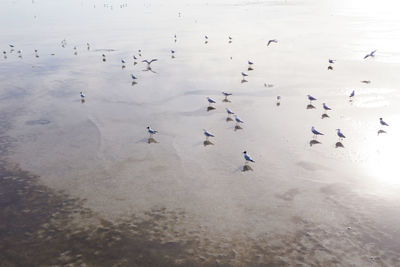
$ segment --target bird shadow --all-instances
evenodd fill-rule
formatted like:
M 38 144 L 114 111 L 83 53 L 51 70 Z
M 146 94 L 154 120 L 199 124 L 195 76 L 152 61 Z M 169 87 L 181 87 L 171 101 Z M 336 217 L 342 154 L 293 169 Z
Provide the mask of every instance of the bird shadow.
M 122 65 L 122 69 L 125 69 L 127 67 L 124 65 Z
M 154 71 L 153 72 L 152 68 L 149 67 L 147 68 L 143 70 L 141 70 L 145 72 L 149 71 L 153 73 L 158 73 Z
M 250 71 L 255 70 L 251 67 L 248 67 L 248 71 Z
M 231 101 L 229 99 L 225 98 L 222 100 L 222 102 L 231 103 Z
M 170 57 L 173 59 L 175 59 L 175 56 L 173 55 Z
M 233 43 L 231 42 L 233 41 L 228 41 L 229 44 Z
M 241 83 L 244 83 L 249 82 L 247 80 L 243 79 L 242 78 Z
M 336 141 L 335 148 L 344 148 L 344 146 L 342 142 L 338 141 L 337 143 Z
M 214 110 L 215 110 L 215 107 L 211 106 L 208 106 L 207 108 L 207 112 Z
M 131 85 L 133 86 L 137 84 L 137 82 L 136 81 L 132 81 Z
M 152 137 L 150 137 L 147 139 L 147 143 L 149 144 L 154 143 L 158 143 L 158 141 Z
M 306 107 L 306 109 L 315 109 L 315 106 L 311 104 L 308 104 Z
M 313 145 L 320 144 L 322 143 L 317 140 L 313 139 L 311 140 L 310 140 L 309 144 L 311 148 Z
M 234 130 L 235 131 L 243 129 L 241 126 L 237 125 L 235 125 Z
M 133 64 L 134 66 L 137 65 L 137 62 L 134 62 Z
M 81 103 L 83 104 L 87 101 L 85 99 L 81 99 Z
M 104 58 L 101 60 L 104 62 L 106 62 L 106 59 Z
M 205 41 L 204 44 L 208 44 L 208 41 Z
M 276 101 L 276 106 L 279 107 L 281 103 L 278 101 L 277 103 Z
M 333 67 L 332 66 L 328 66 L 327 70 L 328 69 L 329 70 L 333 70 Z
M 227 117 L 226 120 L 226 122 L 229 122 L 234 120 L 230 117 Z
M 331 117 L 327 114 L 325 113 L 321 115 L 321 119 L 329 118 Z
M 383 134 L 384 133 L 388 133 L 384 130 L 380 129 L 377 133 L 377 135 Z
M 210 142 L 212 141 L 206 140 L 203 142 L 203 144 L 205 147 L 210 145 L 214 145 L 214 143 Z
M 246 164 L 244 166 L 243 164 L 242 171 L 242 172 L 251 171 L 253 171 L 252 167 L 250 165 Z

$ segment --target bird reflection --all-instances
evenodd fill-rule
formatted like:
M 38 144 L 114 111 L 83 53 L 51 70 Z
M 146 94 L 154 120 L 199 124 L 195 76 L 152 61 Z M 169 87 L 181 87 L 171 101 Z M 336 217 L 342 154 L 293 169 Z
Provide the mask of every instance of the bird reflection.
M 206 139 L 203 143 L 204 146 L 213 145 L 215 144 L 210 141 Z
M 315 109 L 315 106 L 311 104 L 308 104 L 306 107 L 306 109 Z
M 150 137 L 147 139 L 147 143 L 149 144 L 154 143 L 158 143 L 158 141 L 152 137 Z
M 319 140 L 313 139 L 312 140 L 311 139 L 309 143 L 310 147 L 317 144 L 321 144 L 321 142 L 317 141 Z
M 329 118 L 331 117 L 327 114 L 325 113 L 321 115 L 321 119 Z
M 335 148 L 344 148 L 344 144 L 343 146 L 342 142 L 338 141 L 337 143 L 336 141 Z

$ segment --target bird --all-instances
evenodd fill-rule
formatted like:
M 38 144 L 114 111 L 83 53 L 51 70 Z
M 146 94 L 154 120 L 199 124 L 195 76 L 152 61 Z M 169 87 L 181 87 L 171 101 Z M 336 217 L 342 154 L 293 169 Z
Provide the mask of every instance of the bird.
M 350 98 L 354 97 L 355 94 L 355 90 L 353 90 L 349 96 Z
M 228 36 L 229 41 L 232 41 L 233 38 L 230 36 Z
M 317 100 L 317 99 L 310 95 L 307 95 L 307 96 L 310 101 L 310 103 L 315 100 Z
M 206 34 L 205 39 L 208 40 L 208 36 Z
M 227 114 L 228 112 L 228 116 L 231 115 L 236 114 L 234 112 L 227 108 L 226 109 Z
M 14 45 L 10 44 L 9 45 L 10 48 L 14 48 Z
M 207 99 L 210 105 L 217 102 L 214 101 L 214 100 L 209 97 L 207 97 Z
M 280 104 L 281 96 L 277 95 L 279 96 L 276 97 L 277 101 L 278 106 Z
M 206 137 L 207 141 L 209 137 L 213 137 L 215 136 L 207 131 L 208 130 L 203 129 L 203 132 Z
M 148 68 L 150 68 L 150 64 L 153 62 L 157 61 L 159 59 L 153 59 L 149 61 L 148 60 L 144 60 L 141 62 L 144 62 L 148 64 Z
M 271 39 L 270 41 L 269 39 L 267 46 L 268 46 L 272 43 L 277 43 L 279 42 L 275 39 Z
M 385 122 L 385 120 L 384 122 L 382 118 L 380 118 L 380 124 L 384 126 L 388 126 L 390 125 Z
M 134 81 L 135 80 L 138 78 L 132 74 L 131 73 L 131 77 Z
M 316 130 L 315 129 L 313 125 L 311 129 L 311 130 L 314 135 L 314 137 L 317 137 L 319 135 L 324 135 L 324 134 Z
M 243 72 L 241 74 L 243 78 L 243 79 L 247 76 L 249 75 Z
M 174 54 L 176 52 L 173 50 L 171 50 L 171 54 Z
M 124 64 L 126 63 L 124 59 L 121 59 L 121 63 Z
M 333 59 L 329 59 L 328 61 L 330 64 L 334 64 L 336 60 Z
M 247 151 L 244 151 L 243 153 L 246 164 L 249 162 L 251 162 L 255 163 L 255 162 L 247 153 Z
M 369 57 L 374 57 L 375 56 L 375 52 L 378 50 L 375 50 L 373 51 L 368 54 L 364 56 L 364 60 L 365 59 Z
M 344 134 L 342 133 L 340 129 L 336 129 L 337 131 L 337 135 L 338 135 L 340 139 L 346 138 Z
M 80 95 L 82 99 L 85 98 L 85 95 L 81 90 Z
M 227 97 L 232 95 L 232 93 L 222 92 L 222 93 L 225 97 L 226 99 Z
M 235 117 L 235 121 L 238 123 L 244 123 L 244 121 L 242 121 L 236 114 Z
M 150 126 L 147 126 L 147 130 L 150 135 L 151 136 L 157 133 L 158 133 L 158 131 L 153 129 L 152 130 Z
M 250 65 L 253 65 L 254 63 L 250 61 L 248 61 L 249 66 Z
M 323 109 L 326 111 L 331 110 L 331 108 L 329 108 L 324 102 L 323 105 Z
M 136 60 L 137 60 L 137 58 L 134 54 L 133 59 Z

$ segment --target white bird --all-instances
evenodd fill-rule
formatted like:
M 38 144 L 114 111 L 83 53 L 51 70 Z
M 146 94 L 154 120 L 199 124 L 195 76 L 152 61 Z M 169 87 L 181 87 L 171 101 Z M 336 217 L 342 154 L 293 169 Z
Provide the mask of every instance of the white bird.
M 241 74 L 243 78 L 243 79 L 247 76 L 249 75 L 243 72 Z
M 364 60 L 365 59 L 369 57 L 374 57 L 375 56 L 375 52 L 378 50 L 375 50 L 373 51 L 368 54 L 364 56 Z
M 353 90 L 349 96 L 350 98 L 354 97 L 355 94 L 355 90 Z
M 138 78 L 132 74 L 131 73 L 131 77 L 134 81 L 135 80 Z
M 384 122 L 382 118 L 380 118 L 380 124 L 384 126 L 389 126 L 385 121 Z
M 324 102 L 323 105 L 324 110 L 326 110 L 327 111 L 332 109 L 330 108 L 329 108 Z
M 337 131 L 337 135 L 338 135 L 340 139 L 346 138 L 344 134 L 342 133 L 340 129 L 336 129 Z
M 85 98 L 85 95 L 81 90 L 80 95 L 82 99 Z
M 153 129 L 149 126 L 148 125 L 147 130 L 150 135 L 151 136 L 157 133 L 158 133 L 158 131 Z
M 315 130 L 314 126 L 312 126 L 311 130 L 315 137 L 317 137 L 319 135 L 324 135 L 324 134 L 316 130 Z
M 275 39 L 271 39 L 270 41 L 269 39 L 267 46 L 268 46 L 272 43 L 277 43 L 279 42 Z
M 236 114 L 235 117 L 235 121 L 238 123 L 244 123 L 244 121 L 242 121 Z
M 310 95 L 307 95 L 307 96 L 310 101 L 310 103 L 315 100 L 317 100 L 317 99 Z
M 144 62 L 148 64 L 148 68 L 150 68 L 150 64 L 153 62 L 157 61 L 159 59 L 153 59 L 149 61 L 148 60 L 144 60 L 141 62 Z
M 226 99 L 227 97 L 232 95 L 232 93 L 222 92 L 222 93 L 225 97 Z
M 255 162 L 247 153 L 247 151 L 244 151 L 243 153 L 245 161 L 246 161 L 246 165 L 249 161 L 250 162 L 256 163 Z
M 207 97 L 207 99 L 210 105 L 217 102 L 214 101 L 214 100 L 209 97 Z
M 215 136 L 207 131 L 208 130 L 203 129 L 203 132 L 206 137 L 207 141 L 209 137 L 213 137 Z
M 227 111 L 228 115 L 231 115 L 236 114 L 234 112 L 227 108 L 226 109 L 226 113 Z

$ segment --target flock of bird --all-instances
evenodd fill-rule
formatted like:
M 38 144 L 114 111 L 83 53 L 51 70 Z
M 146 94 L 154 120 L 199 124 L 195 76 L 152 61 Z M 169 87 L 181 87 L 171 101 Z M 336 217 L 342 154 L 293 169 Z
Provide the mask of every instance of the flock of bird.
M 234 128 L 236 130 L 242 129 L 239 124 L 243 124 L 245 122 L 239 118 L 238 115 L 228 108 L 226 108 L 227 116 L 226 121 L 234 121 L 231 117 L 233 114 L 236 124 Z M 309 145 L 319 144 L 320 142 L 316 140 L 318 136 L 324 135 L 323 133 L 317 130 L 312 125 L 311 130 L 313 135 Z M 249 162 L 255 162 L 246 151 L 242 152 L 245 162 L 244 170 L 252 169 L 248 165 Z M 335 130 L 339 140 L 335 147 L 343 147 L 343 145 L 340 141 L 347 137 L 342 132 L 339 128 Z M 206 138 L 204 146 L 212 144 L 208 139 L 215 136 L 207 130 L 203 128 L 203 133 Z M 152 137 L 159 132 L 148 125 L 147 130 L 149 137 L 149 143 L 151 143 Z M 147 64 L 147 70 L 152 71 L 151 64 L 159 59 L 145 59 L 140 61 Z M 206 111 L 210 111 L 216 108 L 212 106 L 217 102 L 213 99 L 207 96 L 207 100 L 209 104 Z M 326 103 L 322 103 L 322 106 L 325 112 L 322 116 L 323 119 L 329 117 L 327 113 L 328 111 L 332 110 Z M 306 109 L 314 109 L 312 102 L 317 100 L 316 98 L 308 94 L 307 97 L 310 102 Z M 222 92 L 224 97 L 223 102 L 232 102 L 227 98 L 233 94 L 232 93 L 226 92 Z M 331 70 L 333 69 L 332 65 L 337 61 L 333 59 L 328 59 L 329 66 L 328 69 Z M 365 55 L 364 59 L 375 56 L 376 50 L 375 50 Z M 245 78 L 249 76 L 245 71 L 241 73 L 242 78 L 241 82 L 247 82 Z M 132 85 L 135 84 L 138 77 L 133 74 L 130 74 L 132 81 Z M 381 117 L 379 121 L 382 126 L 390 126 Z M 275 38 L 268 41 L 267 46 L 271 45 L 273 43 L 279 43 Z M 80 93 L 82 103 L 84 103 L 86 96 L 82 90 Z M 251 61 L 248 61 L 248 70 L 253 70 L 252 66 L 255 64 Z M 10 43 L 10 55 L 15 51 L 15 46 Z M 349 96 L 351 102 L 354 97 L 355 95 L 355 90 L 353 90 Z M 125 68 L 127 61 L 121 58 L 122 68 Z M 277 100 L 276 105 L 280 106 L 281 96 L 277 96 L 276 99 Z M 67 44 L 65 39 L 61 41 L 61 45 L 64 49 Z M 19 58 L 22 58 L 22 50 L 17 50 L 17 54 Z M 134 65 L 136 65 L 139 58 L 133 55 Z M 106 55 L 102 53 L 102 60 L 106 62 Z M 230 35 L 227 40 L 230 44 L 233 39 Z M 175 50 L 170 50 L 173 59 L 174 58 Z M 378 131 L 378 135 L 382 133 L 387 133 L 382 129 Z M 74 45 L 74 54 L 77 55 L 77 47 Z M 142 56 L 142 52 L 139 48 L 138 53 L 138 57 Z M 35 51 L 35 57 L 39 57 L 37 48 Z M 4 58 L 7 59 L 7 52 L 3 51 Z M 205 36 L 205 43 L 208 43 L 208 36 Z M 87 42 L 87 49 L 90 50 L 91 46 Z M 174 35 L 174 42 L 178 41 L 176 35 Z M 272 85 L 263 84 L 267 87 L 271 87 Z M 361 81 L 364 83 L 368 83 L 371 81 Z

